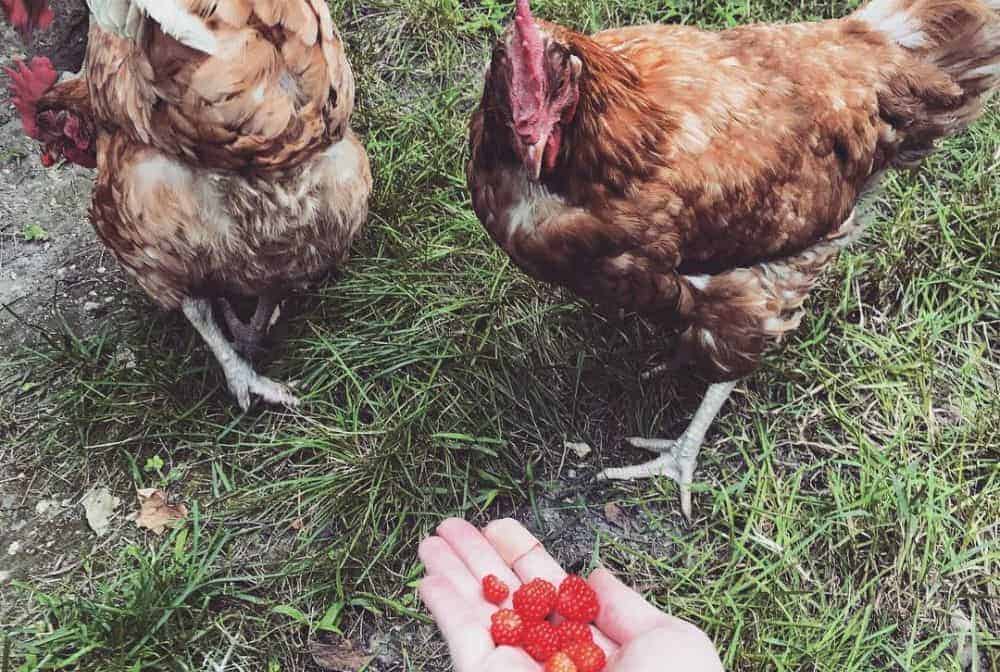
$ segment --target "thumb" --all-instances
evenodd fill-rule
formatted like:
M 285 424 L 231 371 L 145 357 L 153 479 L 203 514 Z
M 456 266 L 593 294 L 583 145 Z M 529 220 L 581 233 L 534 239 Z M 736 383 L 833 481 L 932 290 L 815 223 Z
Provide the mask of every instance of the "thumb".
M 650 604 L 638 593 L 621 582 L 608 570 L 601 568 L 589 575 L 588 583 L 596 593 L 601 606 L 595 624 L 602 632 L 616 642 L 623 645 L 656 628 L 669 625 L 678 620 L 665 614 Z

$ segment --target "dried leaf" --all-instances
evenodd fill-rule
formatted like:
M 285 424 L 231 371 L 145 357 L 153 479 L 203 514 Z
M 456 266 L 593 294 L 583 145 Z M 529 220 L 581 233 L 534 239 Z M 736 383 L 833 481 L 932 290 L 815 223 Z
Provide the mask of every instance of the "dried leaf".
M 300 531 L 304 529 L 305 525 L 303 518 L 295 518 L 290 525 L 291 529 L 295 531 Z
M 367 668 L 375 656 L 365 654 L 355 649 L 353 643 L 349 640 L 344 639 L 336 642 L 329 643 L 316 640 L 311 640 L 309 644 L 311 653 L 314 661 L 321 669 L 337 672 L 357 672 Z
M 81 501 L 86 513 L 88 524 L 98 537 L 106 535 L 110 529 L 110 519 L 122 501 L 118 498 L 113 496 L 106 487 L 95 487 L 86 494 Z
M 613 502 L 608 502 L 604 508 L 604 516 L 609 522 L 627 531 L 629 530 L 630 524 L 630 519 L 628 515 L 623 509 Z
M 167 496 L 162 490 L 151 488 L 137 490 L 140 509 L 135 519 L 136 525 L 141 528 L 147 528 L 157 535 L 162 535 L 168 527 L 179 521 L 183 521 L 188 516 L 188 509 L 182 504 L 168 504 Z

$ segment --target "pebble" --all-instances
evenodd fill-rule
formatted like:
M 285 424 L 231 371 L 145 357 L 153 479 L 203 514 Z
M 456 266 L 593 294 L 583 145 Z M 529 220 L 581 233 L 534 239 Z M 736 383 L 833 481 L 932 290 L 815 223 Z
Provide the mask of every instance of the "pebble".
M 22 544 L 18 541 L 13 541 L 10 545 L 7 550 L 7 554 L 10 556 L 15 556 L 19 552 L 20 552 L 22 548 Z
M 60 504 L 58 500 L 51 500 L 43 499 L 36 504 L 35 511 L 38 516 L 43 516 L 56 509 L 58 509 Z

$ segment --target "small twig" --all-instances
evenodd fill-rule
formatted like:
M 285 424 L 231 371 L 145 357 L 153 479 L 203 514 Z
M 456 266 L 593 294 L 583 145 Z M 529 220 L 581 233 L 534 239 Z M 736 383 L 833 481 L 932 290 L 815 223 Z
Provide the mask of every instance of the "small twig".
M 70 573 L 78 568 L 84 563 L 81 560 L 43 575 L 38 578 L 43 580 L 57 578 L 66 574 Z
M 48 331 L 41 327 L 26 320 L 17 313 L 11 307 L 12 303 L 1 303 L 0 308 L 13 316 L 16 321 L 27 328 L 35 331 L 41 335 L 47 342 L 54 346 L 58 346 L 58 342 Z M 16 299 L 16 301 L 23 300 L 26 296 Z

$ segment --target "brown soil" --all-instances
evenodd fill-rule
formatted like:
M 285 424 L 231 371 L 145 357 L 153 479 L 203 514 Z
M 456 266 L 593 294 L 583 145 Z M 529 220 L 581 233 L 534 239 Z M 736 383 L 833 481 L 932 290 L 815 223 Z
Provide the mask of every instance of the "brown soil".
M 23 383 L 16 368 L 3 360 L 41 341 L 94 334 L 124 299 L 124 280 L 115 263 L 97 239 L 87 217 L 92 183 L 91 172 L 77 167 L 42 168 L 36 144 L 22 133 L 20 118 L 10 104 L 4 76 L 0 77 L 0 163 L 0 362 L 8 365 L 0 371 L 0 586 L 10 580 L 31 578 L 44 583 L 61 579 L 80 562 L 81 553 L 98 542 L 86 525 L 79 504 L 79 486 L 49 473 L 25 473 L 5 448 L 6 419 L 14 415 L 16 399 L 10 392 Z M 86 4 L 82 1 L 51 0 L 57 18 L 51 30 L 39 34 L 30 46 L 25 46 L 10 26 L 0 25 L 0 68 L 10 66 L 14 61 L 41 54 L 48 55 L 58 69 L 77 71 L 83 59 L 87 23 Z M 0 590 L 0 623 L 6 622 L 3 615 L 15 609 L 12 591 Z M 26 235 L 33 226 L 47 234 L 44 240 L 29 240 Z

